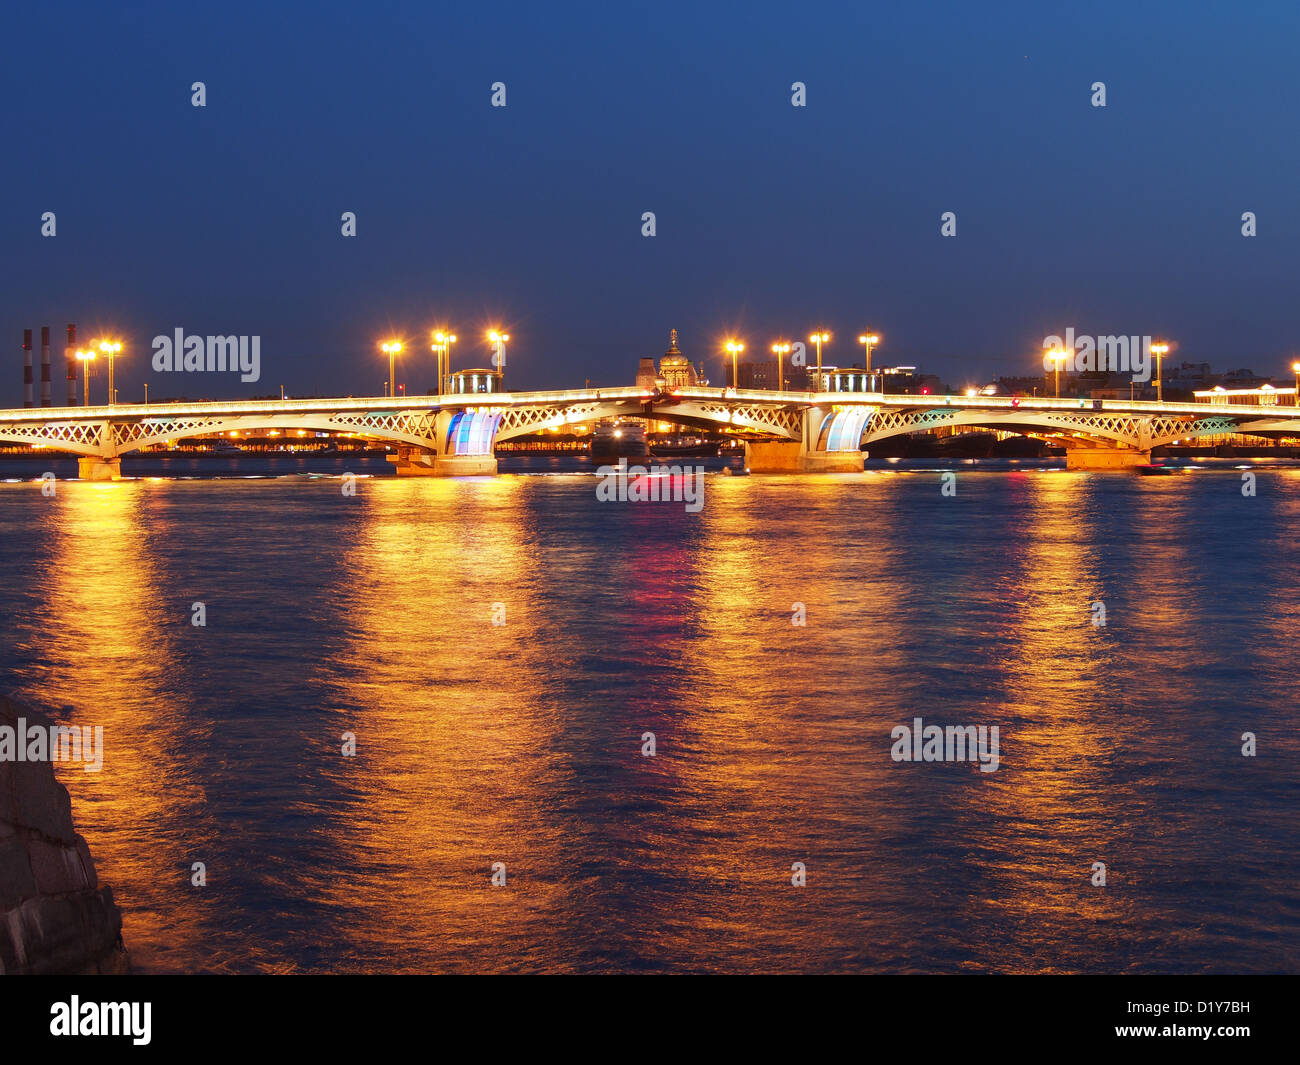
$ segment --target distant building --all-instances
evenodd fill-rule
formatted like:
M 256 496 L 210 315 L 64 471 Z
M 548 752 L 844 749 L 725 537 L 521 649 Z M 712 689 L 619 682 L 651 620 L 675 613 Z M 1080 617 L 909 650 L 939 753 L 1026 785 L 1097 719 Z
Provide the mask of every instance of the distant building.
M 883 390 L 892 394 L 941 394 L 948 390 L 939 375 L 922 373 L 914 366 L 880 367 L 868 371 L 856 364 L 846 368 L 823 364 L 819 383 L 815 366 L 791 366 L 787 360 L 781 368 L 785 391 L 817 391 L 870 392 Z M 739 362 L 739 389 L 778 390 L 778 361 L 774 359 L 753 359 Z
M 1166 364 L 1164 368 L 1164 378 L 1167 385 L 1189 391 L 1209 388 L 1218 381 L 1209 363 L 1195 363 L 1184 362 L 1173 366 Z
M 883 382 L 883 391 L 889 394 L 946 394 L 950 390 L 938 375 L 923 373 L 914 366 L 876 367 L 872 372 L 878 384 Z
M 1226 389 L 1258 389 L 1271 383 L 1270 378 L 1255 373 L 1251 370 L 1243 368 L 1229 371 L 1219 377 L 1217 384 Z
M 702 364 L 698 369 L 680 352 L 677 344 L 678 336 L 677 329 L 672 329 L 670 335 L 670 346 L 659 362 L 659 376 L 668 388 L 705 386 L 709 383 L 703 372 Z
M 660 360 L 656 371 L 652 357 L 640 357 L 636 379 L 637 387 L 647 390 L 708 386 L 709 381 L 703 370 L 702 364 L 698 367 L 692 364 L 682 353 L 678 347 L 678 332 L 674 328 L 670 333 L 670 346 Z
M 741 389 L 774 390 L 778 389 L 778 361 L 774 359 L 759 359 L 743 360 L 739 362 L 737 387 Z
M 1034 395 L 1043 394 L 1046 378 L 1038 375 L 1030 376 L 999 376 L 995 383 L 996 392 L 990 393 L 985 389 L 982 394 L 1015 395 Z M 1063 386 L 1066 381 L 1063 374 Z
M 1219 385 L 1212 389 L 1193 392 L 1197 401 L 1220 405 L 1287 406 L 1295 406 L 1297 402 L 1297 392 L 1295 387 L 1276 388 L 1269 383 L 1256 388 L 1229 389 Z
M 636 378 L 636 387 L 644 391 L 652 391 L 662 386 L 663 382 L 658 376 L 653 357 L 640 357 Z
M 670 333 L 670 346 L 661 358 L 656 369 L 653 357 L 643 357 L 639 359 L 635 385 L 643 391 L 666 391 L 683 387 L 705 387 L 710 383 L 701 365 L 695 366 L 683 355 L 678 346 L 678 332 L 673 328 Z M 643 423 L 648 433 L 667 433 L 676 431 L 679 427 L 672 423 L 649 420 Z

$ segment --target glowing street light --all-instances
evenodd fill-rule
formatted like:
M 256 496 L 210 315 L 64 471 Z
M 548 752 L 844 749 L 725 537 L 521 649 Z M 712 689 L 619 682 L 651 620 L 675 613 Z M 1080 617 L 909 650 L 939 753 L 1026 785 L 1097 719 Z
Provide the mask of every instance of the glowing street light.
M 82 363 L 82 370 L 84 387 L 83 396 L 83 406 L 89 406 L 88 394 L 89 382 L 90 363 L 96 358 L 96 353 L 92 350 L 78 350 L 75 354 L 76 359 Z
M 108 405 L 113 406 L 116 401 L 116 394 L 114 372 L 114 358 L 122 349 L 122 345 L 119 341 L 101 340 L 98 344 L 98 350 L 108 358 Z
M 510 338 L 508 334 L 501 333 L 494 329 L 489 331 L 488 336 L 489 341 L 494 345 L 493 363 L 501 380 L 501 387 L 504 388 L 504 369 L 506 358 L 506 343 Z
M 829 341 L 830 337 L 830 333 L 823 331 L 814 332 L 810 337 L 810 341 L 816 345 L 817 355 L 817 391 L 823 391 L 822 384 L 822 357 L 821 352 L 822 344 Z
M 1292 369 L 1296 379 L 1296 393 L 1293 401 L 1294 405 L 1300 406 L 1300 360 L 1292 363 Z
M 778 391 L 784 391 L 783 364 L 783 356 L 791 350 L 791 344 L 784 342 L 775 342 L 772 346 L 772 351 L 778 355 Z
M 391 340 L 381 344 L 381 348 L 388 356 L 390 365 L 389 394 L 392 398 L 396 396 L 395 373 L 395 361 L 396 355 L 402 351 L 402 343 L 397 340 Z
M 1048 352 L 1048 356 L 1055 366 L 1055 393 L 1057 398 L 1060 398 L 1060 375 L 1061 369 L 1068 356 L 1067 350 L 1062 347 L 1057 347 Z
M 729 339 L 724 346 L 724 350 L 732 355 L 733 361 L 733 375 L 732 388 L 738 388 L 738 355 L 744 351 L 744 344 L 739 341 Z
M 1166 342 L 1161 341 L 1151 344 L 1151 352 L 1156 355 L 1157 365 L 1156 380 L 1157 402 L 1163 402 L 1162 391 L 1162 382 L 1161 361 L 1163 356 L 1169 352 L 1171 346 Z
M 864 364 L 869 380 L 871 369 L 871 350 L 873 346 L 879 344 L 881 337 L 869 331 L 859 336 L 858 342 L 864 346 L 865 350 L 865 360 Z M 881 387 L 882 394 L 884 390 L 883 377 L 882 376 Z
M 440 395 L 445 393 L 450 373 L 450 345 L 458 340 L 455 335 L 439 330 L 433 334 L 433 343 L 431 350 L 438 354 L 438 390 Z

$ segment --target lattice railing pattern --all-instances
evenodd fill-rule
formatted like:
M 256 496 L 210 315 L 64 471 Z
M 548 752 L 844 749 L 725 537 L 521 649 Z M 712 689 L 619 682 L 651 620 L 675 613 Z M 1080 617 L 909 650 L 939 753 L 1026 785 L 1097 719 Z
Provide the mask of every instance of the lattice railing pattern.
M 1175 440 L 1216 433 L 1238 432 L 1238 419 L 1228 416 L 1197 418 L 1193 416 L 1136 416 L 1128 414 L 1084 411 L 1072 412 L 1044 411 L 973 411 L 960 408 L 918 410 L 880 410 L 868 423 L 863 435 L 866 441 L 911 432 L 921 432 L 945 426 L 966 425 L 998 430 L 1024 432 L 1055 430 L 1146 449 Z
M 930 409 L 928 410 L 878 410 L 873 417 L 868 420 L 862 438 L 867 441 L 910 432 L 919 432 L 954 423 L 957 411 Z
M 498 427 L 498 435 L 508 432 L 512 435 L 517 435 L 530 429 L 551 425 L 557 421 L 580 422 L 599 415 L 610 407 L 610 403 L 594 402 L 504 408 Z
M 0 427 L 0 440 L 90 455 L 110 456 L 163 441 L 239 429 L 250 424 L 292 428 L 305 425 L 333 431 L 346 431 L 436 448 L 438 411 L 413 409 L 409 411 L 356 411 L 286 414 L 282 416 L 220 414 L 105 421 L 12 422 Z M 1064 432 L 1146 449 L 1180 439 L 1241 432 L 1242 417 L 1234 415 L 1148 415 L 1086 410 L 978 410 L 960 407 L 875 409 L 863 432 L 863 441 L 957 425 L 1027 433 Z M 806 408 L 796 404 L 735 404 L 713 399 L 670 401 L 661 396 L 648 416 L 654 419 L 704 421 L 799 440 Z M 502 408 L 497 438 L 515 436 L 559 422 L 580 422 L 618 414 L 642 414 L 641 401 L 617 398 L 521 405 Z
M 22 423 L 0 426 L 0 437 L 9 442 L 44 446 L 58 450 L 64 450 L 85 455 L 98 455 L 105 452 L 103 433 L 106 424 L 102 422 L 40 422 L 36 423 Z
M 421 438 L 434 442 L 437 434 L 437 412 L 419 411 L 405 412 L 343 412 L 329 415 L 328 420 L 331 425 L 356 432 Z
M 1208 435 L 1228 434 L 1238 432 L 1240 428 L 1240 419 L 1227 416 L 1177 419 L 1169 418 L 1153 419 L 1151 445 L 1157 446 L 1178 440 Z
M 702 415 L 723 424 L 737 424 L 741 422 L 748 427 L 769 429 L 782 435 L 798 437 L 802 430 L 803 408 L 771 405 L 731 405 L 715 402 L 701 402 L 693 405 Z M 664 417 L 669 417 L 666 411 Z
M 227 419 L 212 416 L 208 417 L 153 419 L 116 423 L 112 425 L 115 452 L 125 452 L 161 439 L 166 439 L 190 437 L 218 431 Z

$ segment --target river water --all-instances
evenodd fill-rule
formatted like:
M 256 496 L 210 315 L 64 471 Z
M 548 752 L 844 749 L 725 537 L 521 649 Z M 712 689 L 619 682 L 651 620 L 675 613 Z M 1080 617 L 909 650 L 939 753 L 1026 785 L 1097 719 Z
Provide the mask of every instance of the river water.
M 322 476 L 58 482 L 52 498 L 31 482 L 0 484 L 0 685 L 77 723 L 106 729 L 102 772 L 59 766 L 77 821 L 124 913 L 124 942 L 144 971 L 764 971 L 1251 972 L 1300 970 L 1300 742 L 1296 738 L 1300 470 L 1258 470 L 1253 496 L 1232 468 L 1153 477 L 959 465 L 950 495 L 939 470 L 884 466 L 856 476 L 706 477 L 705 504 L 597 502 L 592 472 L 557 460 L 511 460 L 496 479 L 393 479 L 380 461 L 307 459 Z M 1001 763 L 893 761 L 891 730 L 920 716 L 926 724 L 999 726 Z M 0 476 L 33 477 L 32 466 L 8 462 Z M 338 473 L 365 473 L 349 496 Z

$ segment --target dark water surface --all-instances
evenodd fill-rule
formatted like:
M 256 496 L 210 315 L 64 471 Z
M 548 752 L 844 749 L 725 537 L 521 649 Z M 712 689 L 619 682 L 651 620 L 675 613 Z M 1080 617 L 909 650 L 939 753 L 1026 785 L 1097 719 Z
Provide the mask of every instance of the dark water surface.
M 1300 605 L 1300 470 L 1261 471 L 1253 498 L 1230 469 L 1165 477 L 960 468 L 951 498 L 934 470 L 800 478 L 708 476 L 705 505 L 597 503 L 590 474 L 415 481 L 384 476 L 384 463 L 315 459 L 309 469 L 375 471 L 348 497 L 336 477 L 59 483 L 52 499 L 30 483 L 0 484 L 0 686 L 107 733 L 103 772 L 60 766 L 77 818 L 125 914 L 124 938 L 138 968 L 156 971 L 870 970 L 875 971 L 1295 971 L 1300 969 L 1300 755 L 1295 708 Z M 999 725 L 1002 766 L 892 762 L 890 730 L 919 716 L 934 724 Z M 807 864 L 807 887 L 790 886 L 792 862 Z M 1258 757 L 1241 756 L 1245 731 L 1258 735 Z M 1107 887 L 1091 885 L 1093 862 L 1107 863 Z M 207 887 L 189 885 L 196 861 L 207 864 Z M 190 625 L 193 602 L 206 604 L 207 627 Z M 507 886 L 491 886 L 492 863 L 505 862 Z M 339 754 L 346 731 L 356 733 L 357 757 Z M 0 476 L 32 477 L 31 467 L 8 463 Z M 641 756 L 644 732 L 656 734 L 657 756 Z M 1093 626 L 1093 602 L 1105 603 L 1107 625 Z

